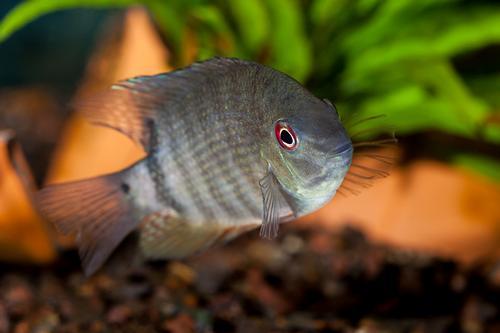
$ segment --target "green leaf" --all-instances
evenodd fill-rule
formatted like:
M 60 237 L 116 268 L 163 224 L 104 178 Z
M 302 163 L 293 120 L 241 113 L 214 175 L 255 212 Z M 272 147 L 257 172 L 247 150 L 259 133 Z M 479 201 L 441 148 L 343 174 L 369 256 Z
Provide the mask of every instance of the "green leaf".
M 349 4 L 349 0 L 315 0 L 312 5 L 310 11 L 311 20 L 313 24 L 317 25 L 322 26 L 326 24 L 332 24 L 331 20 L 340 14 Z
M 245 48 L 251 52 L 254 56 L 256 56 L 268 38 L 270 30 L 268 14 L 262 0 L 233 0 L 228 2 L 231 14 L 234 16 L 238 30 Z
M 372 9 L 377 5 L 378 6 L 375 12 L 365 20 L 359 21 L 351 20 L 355 28 L 347 35 L 342 40 L 342 44 L 345 50 L 352 52 L 352 54 L 358 53 L 366 48 L 382 44 L 389 38 L 397 36 L 400 29 L 409 26 L 413 26 L 420 17 L 423 17 L 426 25 L 431 25 L 435 23 L 436 19 L 422 14 L 425 10 L 432 8 L 432 12 L 436 12 L 439 7 L 451 2 L 459 2 L 459 0 L 422 0 L 418 1 L 406 0 L 393 0 L 379 1 L 378 4 L 370 0 L 368 1 L 357 1 L 358 11 L 363 14 Z
M 209 5 L 199 6 L 193 8 L 190 13 L 190 18 L 195 19 L 197 27 L 196 27 L 198 34 L 200 37 L 200 53 L 202 53 L 197 59 L 204 59 L 209 58 L 215 55 L 231 55 L 234 48 L 234 36 L 219 8 Z
M 205 6 L 197 6 L 193 8 L 190 12 L 191 16 L 204 23 L 204 24 L 215 32 L 221 34 L 229 34 L 231 31 L 227 24 L 227 23 L 224 17 L 217 7 L 209 5 Z
M 91 8 L 120 7 L 127 6 L 138 3 L 138 1 L 130 0 L 33 0 L 29 1 L 25 1 L 18 5 L 8 13 L 0 23 L 0 42 L 4 41 L 16 31 L 37 18 L 49 13 L 59 10 L 75 8 Z
M 170 0 L 167 7 L 164 0 L 143 0 L 144 4 L 149 8 L 162 33 L 166 36 L 173 51 L 174 65 L 181 65 L 182 63 L 181 59 L 184 59 L 184 52 L 183 43 L 185 38 L 186 10 L 178 0 Z
M 305 25 L 302 15 L 302 10 L 297 0 L 268 0 L 266 3 L 269 9 L 270 19 L 272 28 L 271 39 L 272 56 L 270 61 L 272 66 L 290 75 L 301 82 L 306 79 L 311 70 L 312 64 L 312 60 L 311 47 L 306 36 Z
M 390 65 L 396 65 L 403 61 L 417 60 L 447 57 L 460 53 L 479 48 L 481 46 L 500 42 L 500 10 L 489 10 L 489 12 L 483 12 L 484 15 L 475 15 L 467 18 L 467 20 L 456 24 L 434 34 L 425 36 L 417 35 L 396 41 L 384 43 L 365 50 L 362 54 L 353 55 L 352 62 L 347 70 L 349 75 L 358 76 L 365 76 L 375 71 L 384 69 Z
M 404 135 L 414 133 L 418 131 L 433 129 L 442 131 L 470 138 L 476 138 L 478 123 L 466 118 L 471 115 L 464 115 L 457 111 L 456 107 L 448 102 L 447 98 L 440 96 L 432 96 L 427 90 L 416 84 L 407 84 L 384 95 L 378 95 L 372 98 L 369 98 L 358 107 L 355 115 L 356 119 L 361 119 L 370 117 L 376 115 L 384 114 L 385 117 L 364 123 L 351 130 L 354 132 L 363 131 L 367 129 L 373 129 L 369 134 L 376 135 L 386 132 L 388 128 L 394 129 L 398 135 Z

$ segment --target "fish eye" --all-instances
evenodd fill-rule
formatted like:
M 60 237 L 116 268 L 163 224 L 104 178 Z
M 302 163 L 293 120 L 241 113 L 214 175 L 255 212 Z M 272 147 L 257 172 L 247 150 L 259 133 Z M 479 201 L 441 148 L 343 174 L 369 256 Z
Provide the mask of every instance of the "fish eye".
M 281 120 L 275 123 L 275 135 L 278 142 L 283 149 L 290 151 L 292 151 L 296 149 L 298 145 L 298 139 L 294 131 L 291 126 L 284 121 Z

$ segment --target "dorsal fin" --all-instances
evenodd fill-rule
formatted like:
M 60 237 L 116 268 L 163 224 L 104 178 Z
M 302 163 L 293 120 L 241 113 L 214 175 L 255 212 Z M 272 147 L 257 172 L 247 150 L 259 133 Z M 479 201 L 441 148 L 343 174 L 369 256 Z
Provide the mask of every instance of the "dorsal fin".
M 114 85 L 107 91 L 87 100 L 76 102 L 77 107 L 82 107 L 84 116 L 93 124 L 112 128 L 126 135 L 144 148 L 146 152 L 150 152 L 149 132 L 152 127 L 160 121 L 162 111 L 168 113 L 168 109 L 179 105 L 187 95 L 207 85 L 207 81 L 214 77 L 223 75 L 239 67 L 246 66 L 253 66 L 257 64 L 236 59 L 224 58 L 214 58 L 207 61 L 196 63 L 186 68 L 151 76 L 141 76 L 122 81 Z

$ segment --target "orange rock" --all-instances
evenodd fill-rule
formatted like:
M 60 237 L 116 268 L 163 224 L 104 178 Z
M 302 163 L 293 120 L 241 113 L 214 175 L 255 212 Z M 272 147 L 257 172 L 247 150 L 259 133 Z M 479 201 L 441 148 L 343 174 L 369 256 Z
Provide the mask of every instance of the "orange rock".
M 41 263 L 49 262 L 55 258 L 55 251 L 46 225 L 34 209 L 32 200 L 35 189 L 30 170 L 26 163 L 20 147 L 15 141 L 13 131 L 4 130 L 0 132 L 0 261 L 17 261 Z
M 394 170 L 389 177 L 380 180 L 371 188 L 364 190 L 359 196 L 337 197 L 323 209 L 303 219 L 300 225 L 308 225 L 316 222 L 324 226 L 336 228 L 345 222 L 360 227 L 374 240 L 388 243 L 404 248 L 424 251 L 443 256 L 459 259 L 466 263 L 486 257 L 500 257 L 500 189 L 499 185 L 471 172 L 433 161 L 418 161 L 406 168 Z

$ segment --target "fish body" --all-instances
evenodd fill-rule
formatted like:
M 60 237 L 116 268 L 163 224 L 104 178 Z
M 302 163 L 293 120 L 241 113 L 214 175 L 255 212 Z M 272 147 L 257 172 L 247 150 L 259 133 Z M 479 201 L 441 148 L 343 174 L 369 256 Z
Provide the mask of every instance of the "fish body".
M 125 236 L 135 229 L 139 230 L 141 250 L 150 258 L 179 258 L 201 250 L 219 241 L 229 239 L 247 230 L 261 226 L 261 236 L 270 237 L 276 236 L 279 223 L 314 211 L 329 201 L 341 184 L 352 160 L 352 144 L 332 105 L 312 95 L 296 81 L 282 73 L 259 64 L 235 59 L 215 58 L 171 73 L 134 78 L 117 84 L 109 91 L 87 105 L 86 115 L 91 122 L 116 129 L 141 145 L 148 154 L 144 159 L 118 173 L 72 183 L 51 185 L 41 191 L 39 196 L 41 209 L 60 231 L 77 235 L 80 252 L 86 272 L 91 273 L 98 269 Z

